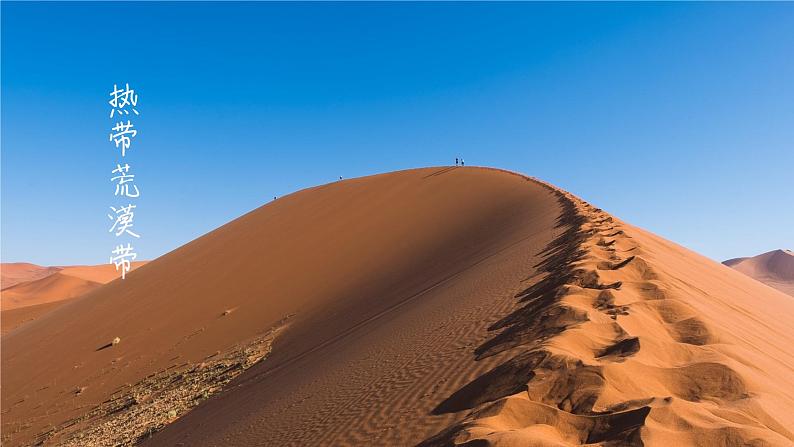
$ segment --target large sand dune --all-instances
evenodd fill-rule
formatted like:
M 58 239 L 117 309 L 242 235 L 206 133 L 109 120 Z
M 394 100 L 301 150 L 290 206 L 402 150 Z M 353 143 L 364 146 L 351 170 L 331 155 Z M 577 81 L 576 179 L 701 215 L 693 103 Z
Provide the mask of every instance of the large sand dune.
M 794 420 L 794 303 L 791 298 L 685 249 L 625 223 L 553 187 L 504 171 L 451 167 L 414 170 L 339 182 L 295 193 L 264 206 L 131 273 L 125 282 L 113 281 L 2 337 L 2 433 L 6 445 L 50 444 L 103 445 L 141 441 L 146 445 L 222 446 L 301 445 L 569 445 L 617 443 L 639 445 L 792 445 Z
M 781 249 L 768 252 L 752 257 L 737 258 L 728 260 L 722 263 L 772 287 L 794 296 L 794 252 L 787 250 L 779 250 Z

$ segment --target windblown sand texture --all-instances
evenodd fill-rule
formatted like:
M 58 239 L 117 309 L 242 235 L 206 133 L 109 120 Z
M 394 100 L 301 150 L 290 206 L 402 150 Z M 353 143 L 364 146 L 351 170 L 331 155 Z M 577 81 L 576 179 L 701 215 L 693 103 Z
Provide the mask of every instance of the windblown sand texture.
M 493 169 L 445 167 L 413 170 L 343 181 L 301 191 L 268 204 L 148 264 L 121 281 L 112 282 L 2 337 L 3 445 L 130 445 L 236 446 L 335 445 L 521 446 L 544 445 L 791 445 L 794 440 L 794 303 L 788 296 L 685 249 L 625 223 L 559 189 L 519 175 Z

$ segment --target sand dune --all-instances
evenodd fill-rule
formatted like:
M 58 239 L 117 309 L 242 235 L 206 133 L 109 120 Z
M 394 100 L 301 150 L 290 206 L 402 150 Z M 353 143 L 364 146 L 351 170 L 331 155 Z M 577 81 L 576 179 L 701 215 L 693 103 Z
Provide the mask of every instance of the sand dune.
M 790 295 L 794 296 L 794 252 L 787 250 L 775 250 L 753 257 L 737 258 L 725 261 L 722 263 L 728 266 L 770 286 Z
M 505 446 L 605 444 L 643 445 L 792 445 L 794 420 L 794 302 L 787 296 L 676 245 L 623 222 L 555 188 L 502 170 L 446 167 L 414 170 L 338 182 L 298 192 L 262 207 L 131 273 L 126 281 L 106 285 L 4 336 L 2 356 L 3 441 L 8 445 L 102 445 L 143 441 L 144 445 L 494 445 Z
M 2 291 L 2 307 L 3 311 L 73 298 L 81 295 L 100 286 L 99 283 L 64 274 L 59 271 L 43 278 L 18 284 Z
M 5 289 L 20 283 L 37 280 L 50 275 L 60 270 L 58 267 L 44 267 L 28 263 L 2 263 L 0 266 L 0 289 Z

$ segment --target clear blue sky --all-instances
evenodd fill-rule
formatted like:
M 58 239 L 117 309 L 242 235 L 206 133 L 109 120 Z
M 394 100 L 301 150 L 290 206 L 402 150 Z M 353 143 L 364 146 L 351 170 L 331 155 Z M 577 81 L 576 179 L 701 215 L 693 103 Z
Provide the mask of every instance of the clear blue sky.
M 107 140 L 109 125 L 107 96 L 114 83 L 129 82 L 139 93 L 138 135 L 127 158 L 142 190 L 134 226 L 143 236 L 137 244 L 141 258 L 155 258 L 272 199 L 301 188 L 349 177 L 420 166 L 449 164 L 460 154 L 469 164 L 503 167 L 544 178 L 627 220 L 718 260 L 794 245 L 794 3 L 642 3 L 532 3 L 341 4 L 329 3 L 14 3 L 2 1 L 2 259 L 52 265 L 106 262 L 115 240 L 108 232 L 107 207 L 117 203 L 109 178 L 118 154 Z

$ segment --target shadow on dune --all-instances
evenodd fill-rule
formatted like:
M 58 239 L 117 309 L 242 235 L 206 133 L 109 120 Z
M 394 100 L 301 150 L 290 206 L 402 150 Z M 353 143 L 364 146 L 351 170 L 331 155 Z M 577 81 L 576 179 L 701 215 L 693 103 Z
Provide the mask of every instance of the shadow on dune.
M 535 266 L 544 276 L 541 280 L 516 295 L 523 306 L 492 325 L 488 330 L 500 332 L 474 350 L 477 361 L 516 348 L 526 348 L 506 362 L 492 369 L 455 392 L 431 411 L 434 415 L 470 411 L 466 419 L 423 441 L 419 446 L 488 446 L 490 442 L 484 439 L 471 439 L 463 444 L 456 444 L 455 440 L 471 420 L 496 415 L 506 406 L 512 404 L 506 398 L 529 390 L 529 385 L 541 369 L 544 374 L 554 376 L 557 383 L 542 403 L 525 401 L 514 405 L 537 405 L 524 415 L 528 420 L 540 418 L 537 423 L 547 423 L 551 418 L 559 425 L 573 427 L 581 443 L 596 443 L 603 442 L 637 446 L 643 445 L 638 432 L 650 410 L 647 406 L 622 411 L 594 412 L 593 406 L 605 382 L 599 368 L 553 355 L 543 348 L 543 343 L 558 334 L 587 320 L 586 314 L 564 305 L 561 301 L 573 288 L 598 289 L 619 289 L 622 283 L 600 284 L 597 275 L 577 268 L 576 264 L 588 254 L 582 245 L 595 231 L 582 229 L 588 220 L 563 192 L 550 188 L 557 196 L 562 209 L 555 228 L 564 230 L 540 254 L 544 259 Z M 601 353 L 605 356 L 630 355 L 638 349 L 637 339 L 628 339 Z
M 565 230 L 540 253 L 545 258 L 534 267 L 545 274 L 544 278 L 516 295 L 525 305 L 491 326 L 489 331 L 504 330 L 474 350 L 477 360 L 520 346 L 536 347 L 545 340 L 561 332 L 578 321 L 572 310 L 559 305 L 559 288 L 574 280 L 575 274 L 572 264 L 587 253 L 579 247 L 587 235 L 580 230 L 585 220 L 576 210 L 572 203 L 557 193 L 563 211 L 557 220 L 555 228 Z M 525 390 L 527 382 L 534 376 L 533 370 L 545 359 L 546 353 L 532 351 L 520 354 L 485 374 L 454 393 L 435 408 L 433 414 L 457 412 Z

